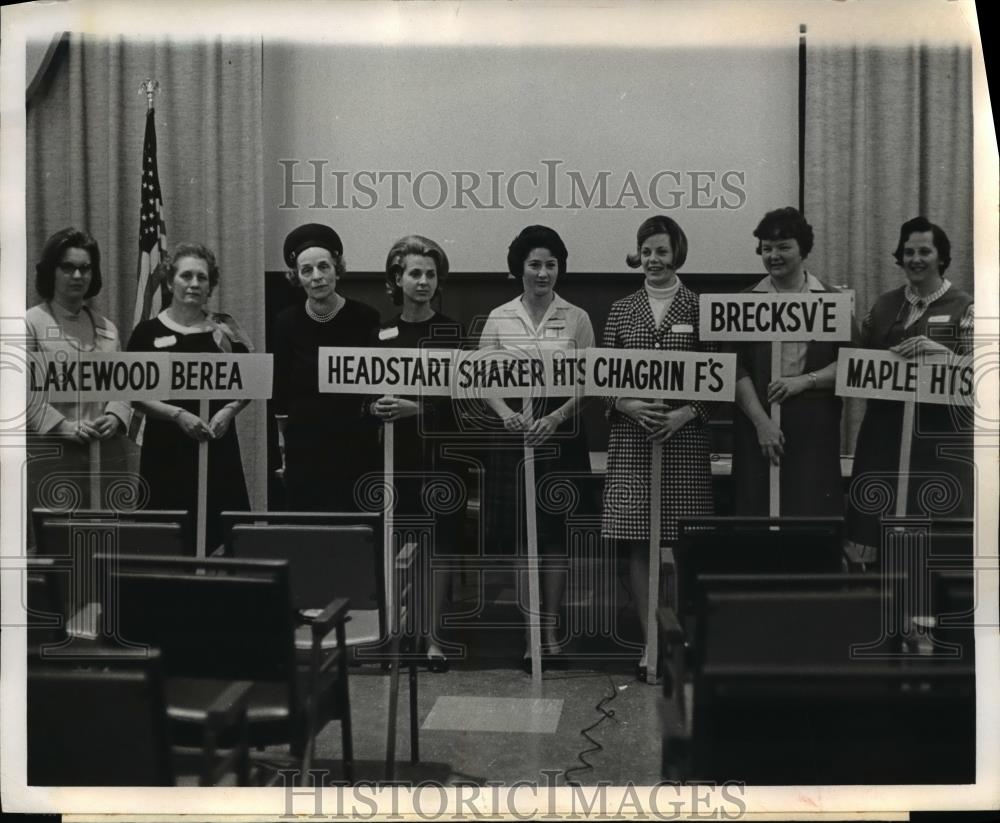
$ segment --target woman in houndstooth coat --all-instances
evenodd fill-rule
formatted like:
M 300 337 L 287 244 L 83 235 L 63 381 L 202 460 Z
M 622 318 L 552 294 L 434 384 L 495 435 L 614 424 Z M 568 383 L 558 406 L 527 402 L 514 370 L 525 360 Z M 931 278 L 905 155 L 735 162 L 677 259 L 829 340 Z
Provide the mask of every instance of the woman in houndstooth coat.
M 700 402 L 655 402 L 630 398 L 618 398 L 608 404 L 610 430 L 601 535 L 617 540 L 629 556 L 630 578 L 643 631 L 646 637 L 647 592 L 649 571 L 649 546 L 651 447 L 654 442 L 663 443 L 661 514 L 661 536 L 668 545 L 677 539 L 677 518 L 713 514 L 713 501 L 707 423 L 710 407 Z M 642 289 L 614 303 L 604 329 L 602 346 L 612 348 L 693 351 L 715 351 L 716 346 L 699 342 L 698 297 L 681 283 L 675 274 L 686 259 L 687 239 L 678 224 L 666 216 L 655 216 L 642 223 L 637 234 L 637 252 L 626 259 L 630 267 L 642 266 L 646 279 Z M 641 675 L 646 663 L 644 654 L 638 665 Z

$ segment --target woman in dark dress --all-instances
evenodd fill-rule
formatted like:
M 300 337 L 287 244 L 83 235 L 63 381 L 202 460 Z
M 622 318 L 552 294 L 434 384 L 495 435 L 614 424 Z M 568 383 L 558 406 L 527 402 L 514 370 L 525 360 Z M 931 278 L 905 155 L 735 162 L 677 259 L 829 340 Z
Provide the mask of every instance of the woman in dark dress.
M 369 401 L 368 411 L 377 421 L 394 423 L 394 484 L 396 495 L 394 513 L 398 526 L 408 518 L 431 518 L 433 540 L 426 550 L 439 557 L 458 553 L 465 513 L 466 488 L 463 464 L 445 457 L 444 450 L 457 431 L 452 400 L 446 397 L 411 397 L 385 396 Z M 436 242 L 414 234 L 397 241 L 390 250 L 386 262 L 386 285 L 394 304 L 402 307 L 402 312 L 379 331 L 375 346 L 393 348 L 459 348 L 465 333 L 460 323 L 434 310 L 431 303 L 448 273 L 448 257 Z M 419 581 L 429 589 L 419 593 L 417 612 L 428 619 L 420 628 L 430 670 L 444 673 L 449 665 L 439 643 L 440 618 L 450 575 L 447 569 L 432 571 L 431 556 L 424 556 Z
M 769 465 L 780 465 L 780 515 L 785 516 L 841 516 L 843 512 L 843 486 L 840 461 L 840 435 L 841 399 L 834 394 L 838 349 L 847 342 L 814 341 L 808 342 L 781 342 L 781 375 L 771 375 L 771 342 L 748 343 L 735 347 L 738 354 L 733 466 L 734 510 L 738 515 L 765 516 L 769 513 Z M 749 291 L 779 293 L 800 292 L 827 293 L 839 291 L 808 272 L 803 264 L 813 245 L 813 229 L 796 209 L 789 207 L 767 213 L 754 231 L 758 251 L 768 275 Z M 770 418 L 770 403 L 781 404 L 780 429 Z
M 668 545 L 677 540 L 677 518 L 713 514 L 713 496 L 707 424 L 712 407 L 700 401 L 663 402 L 623 397 L 608 403 L 610 429 L 601 536 L 615 540 L 628 555 L 630 579 L 644 641 L 648 638 L 647 615 L 648 603 L 652 444 L 662 443 L 661 540 Z M 699 341 L 699 305 L 697 296 L 680 282 L 675 272 L 686 262 L 687 238 L 680 226 L 668 216 L 653 216 L 642 223 L 637 232 L 636 251 L 627 256 L 627 264 L 633 268 L 641 266 L 645 275 L 644 288 L 613 303 L 603 334 L 602 346 L 608 348 L 696 351 L 713 351 L 716 346 Z M 635 668 L 638 679 L 646 680 L 647 661 L 645 649 Z
M 902 225 L 894 257 L 907 279 L 906 284 L 878 297 L 862 325 L 862 348 L 885 349 L 909 358 L 970 352 L 973 329 L 973 297 L 952 284 L 943 274 L 951 262 L 951 244 L 944 230 L 923 217 L 915 217 Z M 915 404 L 907 514 L 921 516 L 971 517 L 974 509 L 974 495 L 971 411 L 938 404 Z M 903 408 L 902 402 L 869 400 L 858 436 L 846 517 L 847 551 L 855 562 L 877 563 L 882 542 L 882 517 L 895 511 Z M 944 493 L 927 494 L 929 487 Z M 924 511 L 932 503 L 933 511 Z
M 210 552 L 223 541 L 218 514 L 224 510 L 248 510 L 249 501 L 234 418 L 250 403 L 245 400 L 212 400 L 208 420 L 199 417 L 199 400 L 137 401 L 133 404 L 146 415 L 140 462 L 140 474 L 148 486 L 147 508 L 188 510 L 195 516 L 197 504 L 198 443 L 209 440 L 207 491 L 206 545 Z M 172 301 L 157 317 L 140 323 L 132 333 L 127 350 L 185 354 L 210 353 L 248 353 L 253 347 L 229 314 L 207 312 L 205 306 L 219 280 L 219 271 L 214 254 L 201 244 L 178 244 L 162 269 Z
M 320 393 L 318 389 L 318 348 L 369 346 L 380 324 L 377 310 L 336 293 L 337 280 L 346 273 L 341 239 L 333 229 L 321 224 L 306 224 L 292 231 L 286 238 L 282 254 L 289 269 L 289 281 L 305 290 L 305 301 L 287 308 L 277 316 L 274 340 L 274 388 L 272 404 L 283 449 L 283 472 L 291 511 L 357 511 L 365 509 L 356 482 L 375 466 L 375 441 L 372 427 L 363 420 L 358 396 Z
M 561 498 L 580 500 L 585 492 L 580 479 L 591 472 L 587 440 L 578 409 L 581 397 L 557 398 L 532 400 L 530 419 L 519 400 L 491 398 L 488 403 L 505 430 L 489 453 L 481 494 L 487 551 L 526 556 L 524 445 L 535 447 L 538 549 L 542 567 L 541 575 L 542 649 L 545 665 L 561 664 L 561 648 L 566 638 L 559 616 L 569 570 L 566 531 L 567 513 L 559 503 Z M 528 226 L 510 244 L 507 261 L 510 274 L 523 283 L 523 294 L 491 311 L 480 337 L 480 348 L 516 351 L 554 348 L 581 353 L 594 344 L 593 326 L 587 313 L 555 293 L 556 280 L 566 274 L 568 251 L 557 233 L 546 226 Z M 525 651 L 523 667 L 531 671 L 530 652 Z

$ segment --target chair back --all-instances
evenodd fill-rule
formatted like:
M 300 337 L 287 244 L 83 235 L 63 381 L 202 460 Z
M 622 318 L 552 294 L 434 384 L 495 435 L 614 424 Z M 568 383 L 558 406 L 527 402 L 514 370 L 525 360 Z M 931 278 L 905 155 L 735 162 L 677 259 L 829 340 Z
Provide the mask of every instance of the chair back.
M 160 653 L 154 649 L 140 652 L 95 650 L 83 668 L 78 660 L 29 661 L 27 684 L 27 781 L 29 785 L 55 786 L 170 786 L 175 782 Z
M 674 552 L 677 567 L 678 609 L 680 615 L 689 615 L 695 610 L 695 579 L 702 574 L 823 573 L 839 573 L 843 567 L 843 520 L 838 518 L 791 518 L 716 517 L 679 520 L 679 540 Z
M 67 640 L 65 602 L 65 585 L 68 568 L 54 557 L 27 557 L 26 590 L 27 642 L 29 652 L 42 646 L 63 643 Z
M 116 625 L 119 641 L 162 649 L 166 674 L 171 677 L 287 682 L 294 694 L 296 658 L 294 644 L 295 619 L 286 562 L 266 560 L 240 561 L 221 558 L 196 559 L 134 556 L 113 558 L 98 556 L 98 565 L 107 564 L 108 590 L 101 608 L 107 625 Z
M 31 516 L 39 554 L 48 554 L 43 547 L 45 535 L 44 522 L 49 521 L 100 521 L 108 523 L 165 523 L 178 524 L 181 529 L 183 545 L 192 547 L 181 553 L 194 555 L 194 524 L 191 512 L 184 510 L 155 510 L 149 509 L 127 510 L 97 509 L 83 509 L 63 510 L 39 507 L 32 509 Z
M 349 598 L 352 610 L 377 610 L 384 623 L 384 574 L 380 531 L 370 523 L 338 525 L 326 523 L 309 525 L 291 524 L 237 524 L 230 529 L 226 554 L 239 559 L 262 558 L 286 559 L 289 563 L 294 605 L 300 609 L 321 608 L 335 598 L 344 597 Z
M 895 586 L 884 586 L 877 577 L 858 576 L 837 586 L 786 576 L 782 581 L 759 581 L 742 592 L 728 583 L 714 587 L 708 579 L 703 593 L 698 656 L 694 669 L 693 739 L 691 772 L 684 779 L 725 780 L 737 775 L 749 785 L 964 782 L 975 777 L 975 729 L 974 668 L 963 663 L 943 665 L 929 658 L 890 659 L 855 655 L 852 646 L 869 644 L 880 637 Z

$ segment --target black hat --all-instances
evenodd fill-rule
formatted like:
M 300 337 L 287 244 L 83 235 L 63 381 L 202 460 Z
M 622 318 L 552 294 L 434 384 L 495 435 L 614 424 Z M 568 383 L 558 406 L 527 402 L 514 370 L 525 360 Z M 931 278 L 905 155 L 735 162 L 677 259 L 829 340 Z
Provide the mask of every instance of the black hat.
M 305 249 L 315 247 L 327 249 L 332 255 L 339 256 L 343 254 L 343 246 L 339 235 L 330 227 L 323 224 L 309 223 L 298 227 L 288 234 L 283 244 L 283 257 L 287 265 L 291 268 L 295 268 L 297 257 Z

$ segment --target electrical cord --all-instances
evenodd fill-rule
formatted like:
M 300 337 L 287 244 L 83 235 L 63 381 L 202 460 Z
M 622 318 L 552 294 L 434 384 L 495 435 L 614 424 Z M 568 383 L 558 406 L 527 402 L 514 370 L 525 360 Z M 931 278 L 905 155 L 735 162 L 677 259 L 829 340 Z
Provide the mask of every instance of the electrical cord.
M 594 730 L 606 720 L 615 718 L 615 710 L 605 708 L 605 704 L 614 700 L 618 694 L 618 690 L 613 681 L 610 674 L 607 674 L 608 683 L 610 688 L 610 693 L 602 697 L 596 705 L 595 710 L 601 713 L 601 717 L 597 719 L 594 723 L 580 731 L 581 735 L 592 744 L 590 748 L 585 749 L 576 755 L 581 764 L 567 769 L 564 774 L 564 779 L 567 786 L 577 786 L 581 785 L 578 781 L 568 779 L 572 773 L 578 771 L 593 770 L 593 764 L 586 759 L 587 755 L 597 753 L 603 750 L 603 746 L 588 734 Z

